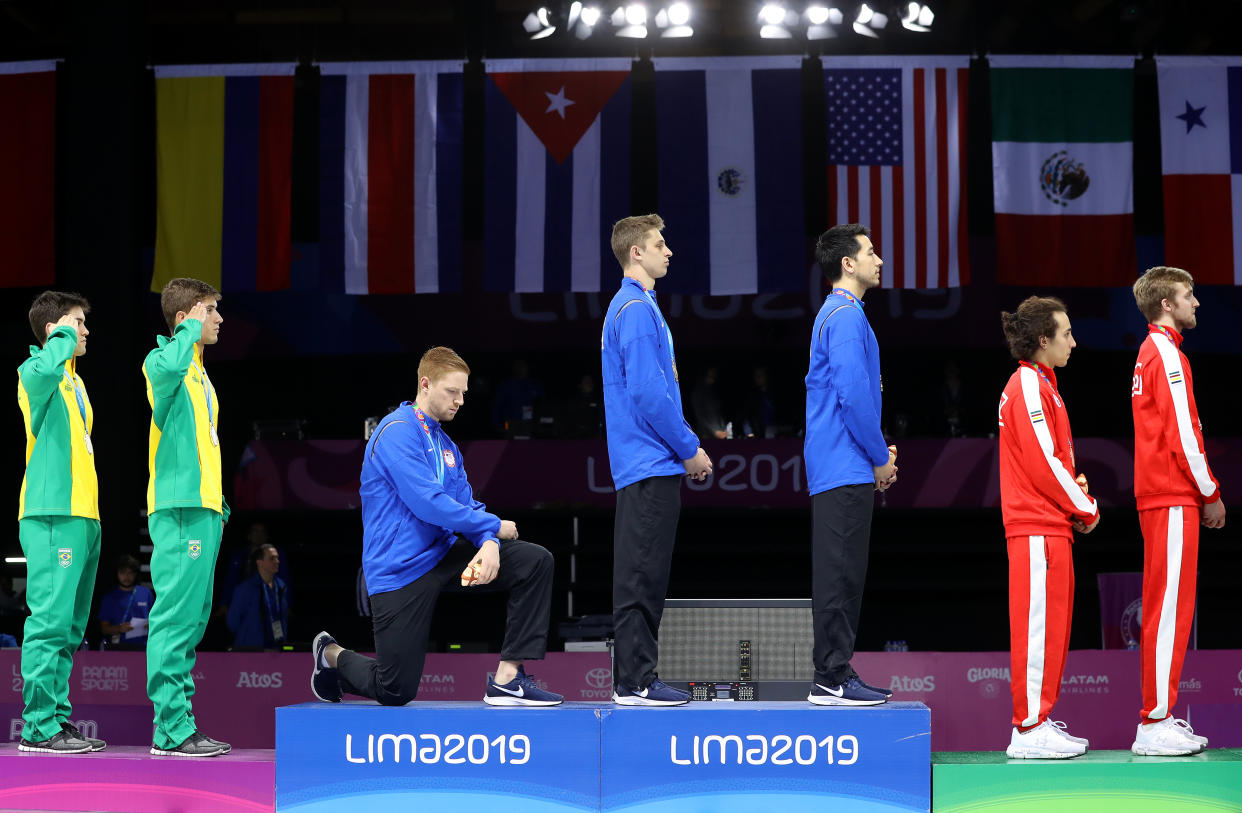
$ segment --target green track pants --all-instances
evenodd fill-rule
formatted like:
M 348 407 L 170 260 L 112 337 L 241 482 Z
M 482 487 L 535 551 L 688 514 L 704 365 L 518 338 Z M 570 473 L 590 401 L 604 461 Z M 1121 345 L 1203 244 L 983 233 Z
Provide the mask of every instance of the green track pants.
M 21 665 L 23 684 L 23 738 L 31 742 L 45 741 L 60 731 L 61 722 L 68 720 L 72 710 L 68 697 L 73 653 L 81 643 L 89 617 L 99 558 L 101 533 L 99 520 L 70 516 L 23 517 L 19 523 L 19 538 L 27 563 L 27 603 L 31 612 L 24 625 Z
M 151 575 L 156 598 L 150 614 L 147 654 L 147 692 L 155 708 L 153 745 L 160 748 L 175 748 L 198 729 L 190 705 L 195 689 L 192 672 L 195 661 L 195 649 L 204 635 L 211 611 L 214 570 L 220 547 L 222 528 L 222 514 L 206 508 L 161 509 L 149 515 L 148 524 L 152 542 Z

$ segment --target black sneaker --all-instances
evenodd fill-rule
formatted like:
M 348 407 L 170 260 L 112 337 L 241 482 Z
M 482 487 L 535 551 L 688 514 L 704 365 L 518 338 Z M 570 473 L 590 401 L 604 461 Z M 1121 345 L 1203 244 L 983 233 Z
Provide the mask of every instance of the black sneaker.
M 312 645 L 312 653 L 314 661 L 311 684 L 312 691 L 319 700 L 326 702 L 340 702 L 343 698 L 337 669 L 326 666 L 326 662 L 322 660 L 322 655 L 327 646 L 336 643 L 335 639 L 325 631 L 321 631 L 315 638 Z
M 70 735 L 72 738 L 85 741 L 89 744 L 92 752 L 105 750 L 106 746 L 106 742 L 101 739 L 93 738 L 83 735 L 79 729 L 71 723 L 65 721 L 61 723 L 62 731 Z
M 855 672 L 852 677 L 856 678 L 861 686 L 869 690 L 883 695 L 887 698 L 891 698 L 894 694 L 891 690 L 869 684 L 862 680 Z
M 46 740 L 38 742 L 32 742 L 24 738 L 20 740 L 18 747 L 20 751 L 59 754 L 73 754 L 90 752 L 92 748 L 90 743 L 71 734 L 63 730 Z
M 850 677 L 843 684 L 835 685 L 825 685 L 815 681 L 807 698 L 812 704 L 821 705 L 871 706 L 885 703 L 888 699 L 883 693 L 871 690 L 865 687 L 857 677 Z
M 214 757 L 224 754 L 222 744 L 207 738 L 196 731 L 176 747 L 164 749 L 153 745 L 149 754 L 156 756 L 199 757 Z
M 202 735 L 205 740 L 220 746 L 222 750 L 222 754 L 228 754 L 231 750 L 231 744 L 208 737 L 206 735 Z

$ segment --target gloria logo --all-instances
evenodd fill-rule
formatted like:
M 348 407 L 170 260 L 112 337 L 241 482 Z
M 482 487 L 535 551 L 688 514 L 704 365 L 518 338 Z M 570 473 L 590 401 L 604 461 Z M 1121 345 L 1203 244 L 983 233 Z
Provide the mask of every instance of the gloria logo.
M 283 684 L 283 677 L 281 672 L 263 673 L 241 671 L 235 688 L 281 688 Z
M 1010 681 L 1010 671 L 1009 667 L 971 667 L 967 672 L 967 678 L 969 682 L 973 684 L 986 680 L 995 680 Z
M 889 689 L 894 692 L 921 692 L 926 693 L 935 691 L 935 675 L 927 675 L 922 677 L 900 676 L 893 676 Z
M 1061 687 L 1062 694 L 1109 694 L 1109 676 L 1105 674 L 1076 674 L 1074 675 L 1063 675 Z
M 82 671 L 81 689 L 85 691 L 128 691 L 128 668 L 123 666 L 83 666 Z

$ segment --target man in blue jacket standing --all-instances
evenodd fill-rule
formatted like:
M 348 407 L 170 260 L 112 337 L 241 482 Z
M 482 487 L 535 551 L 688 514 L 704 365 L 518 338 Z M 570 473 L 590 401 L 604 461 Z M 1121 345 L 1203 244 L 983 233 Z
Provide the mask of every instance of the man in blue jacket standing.
M 284 646 L 289 639 L 288 630 L 290 605 L 288 583 L 278 576 L 281 564 L 277 548 L 270 543 L 263 543 L 252 551 L 251 558 L 256 573 L 236 586 L 231 596 L 226 619 L 228 627 L 234 634 L 233 649 L 257 648 L 272 649 Z
M 683 415 L 672 335 L 654 297 L 655 282 L 667 274 L 671 253 L 661 233 L 664 223 L 657 214 L 627 217 L 614 225 L 611 246 L 625 276 L 606 313 L 601 342 L 602 372 L 609 460 L 617 498 L 614 535 L 613 613 L 614 619 L 614 703 L 633 706 L 667 706 L 687 703 L 689 694 L 662 683 L 655 672 L 658 659 L 657 635 L 667 590 L 680 507 L 681 478 L 686 475 L 701 481 L 711 473 L 712 464 Z
M 807 391 L 804 454 L 813 513 L 812 570 L 814 682 L 807 700 L 816 705 L 875 705 L 885 702 L 892 692 L 863 683 L 850 664 L 855 644 L 867 565 L 874 490 L 885 490 L 896 481 L 896 449 L 885 444 L 880 421 L 882 398 L 878 344 L 863 311 L 864 292 L 880 284 L 881 259 L 876 253 L 866 225 L 836 225 L 818 238 L 815 257 L 832 289 L 815 320 L 811 341 L 809 369 L 805 381 Z
M 489 512 L 473 496 L 460 450 L 443 429 L 464 403 L 470 369 L 457 353 L 446 347 L 435 347 L 424 353 L 418 368 L 418 396 L 415 403 L 405 402 L 378 424 L 365 449 L 360 488 L 364 531 L 363 566 L 371 602 L 376 659 L 340 647 L 326 631 L 313 641 L 312 689 L 319 699 L 336 703 L 345 692 L 376 700 L 382 705 L 404 705 L 415 698 L 420 684 L 434 605 L 443 590 L 496 589 L 509 591 L 508 616 L 499 665 L 486 687 L 484 701 L 493 706 L 549 706 L 559 704 L 564 697 L 542 689 L 524 671 L 522 661 L 545 655 L 554 560 L 545 548 L 519 540 L 516 525 Z

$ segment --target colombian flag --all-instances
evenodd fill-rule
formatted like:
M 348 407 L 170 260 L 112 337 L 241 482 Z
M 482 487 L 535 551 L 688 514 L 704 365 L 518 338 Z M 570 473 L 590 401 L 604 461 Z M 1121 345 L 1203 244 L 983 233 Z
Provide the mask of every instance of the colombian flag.
M 223 292 L 280 290 L 290 288 L 291 236 L 291 168 L 295 64 L 156 66 L 157 186 L 157 229 L 152 290 L 158 292 L 172 278 L 191 277 L 208 282 Z

